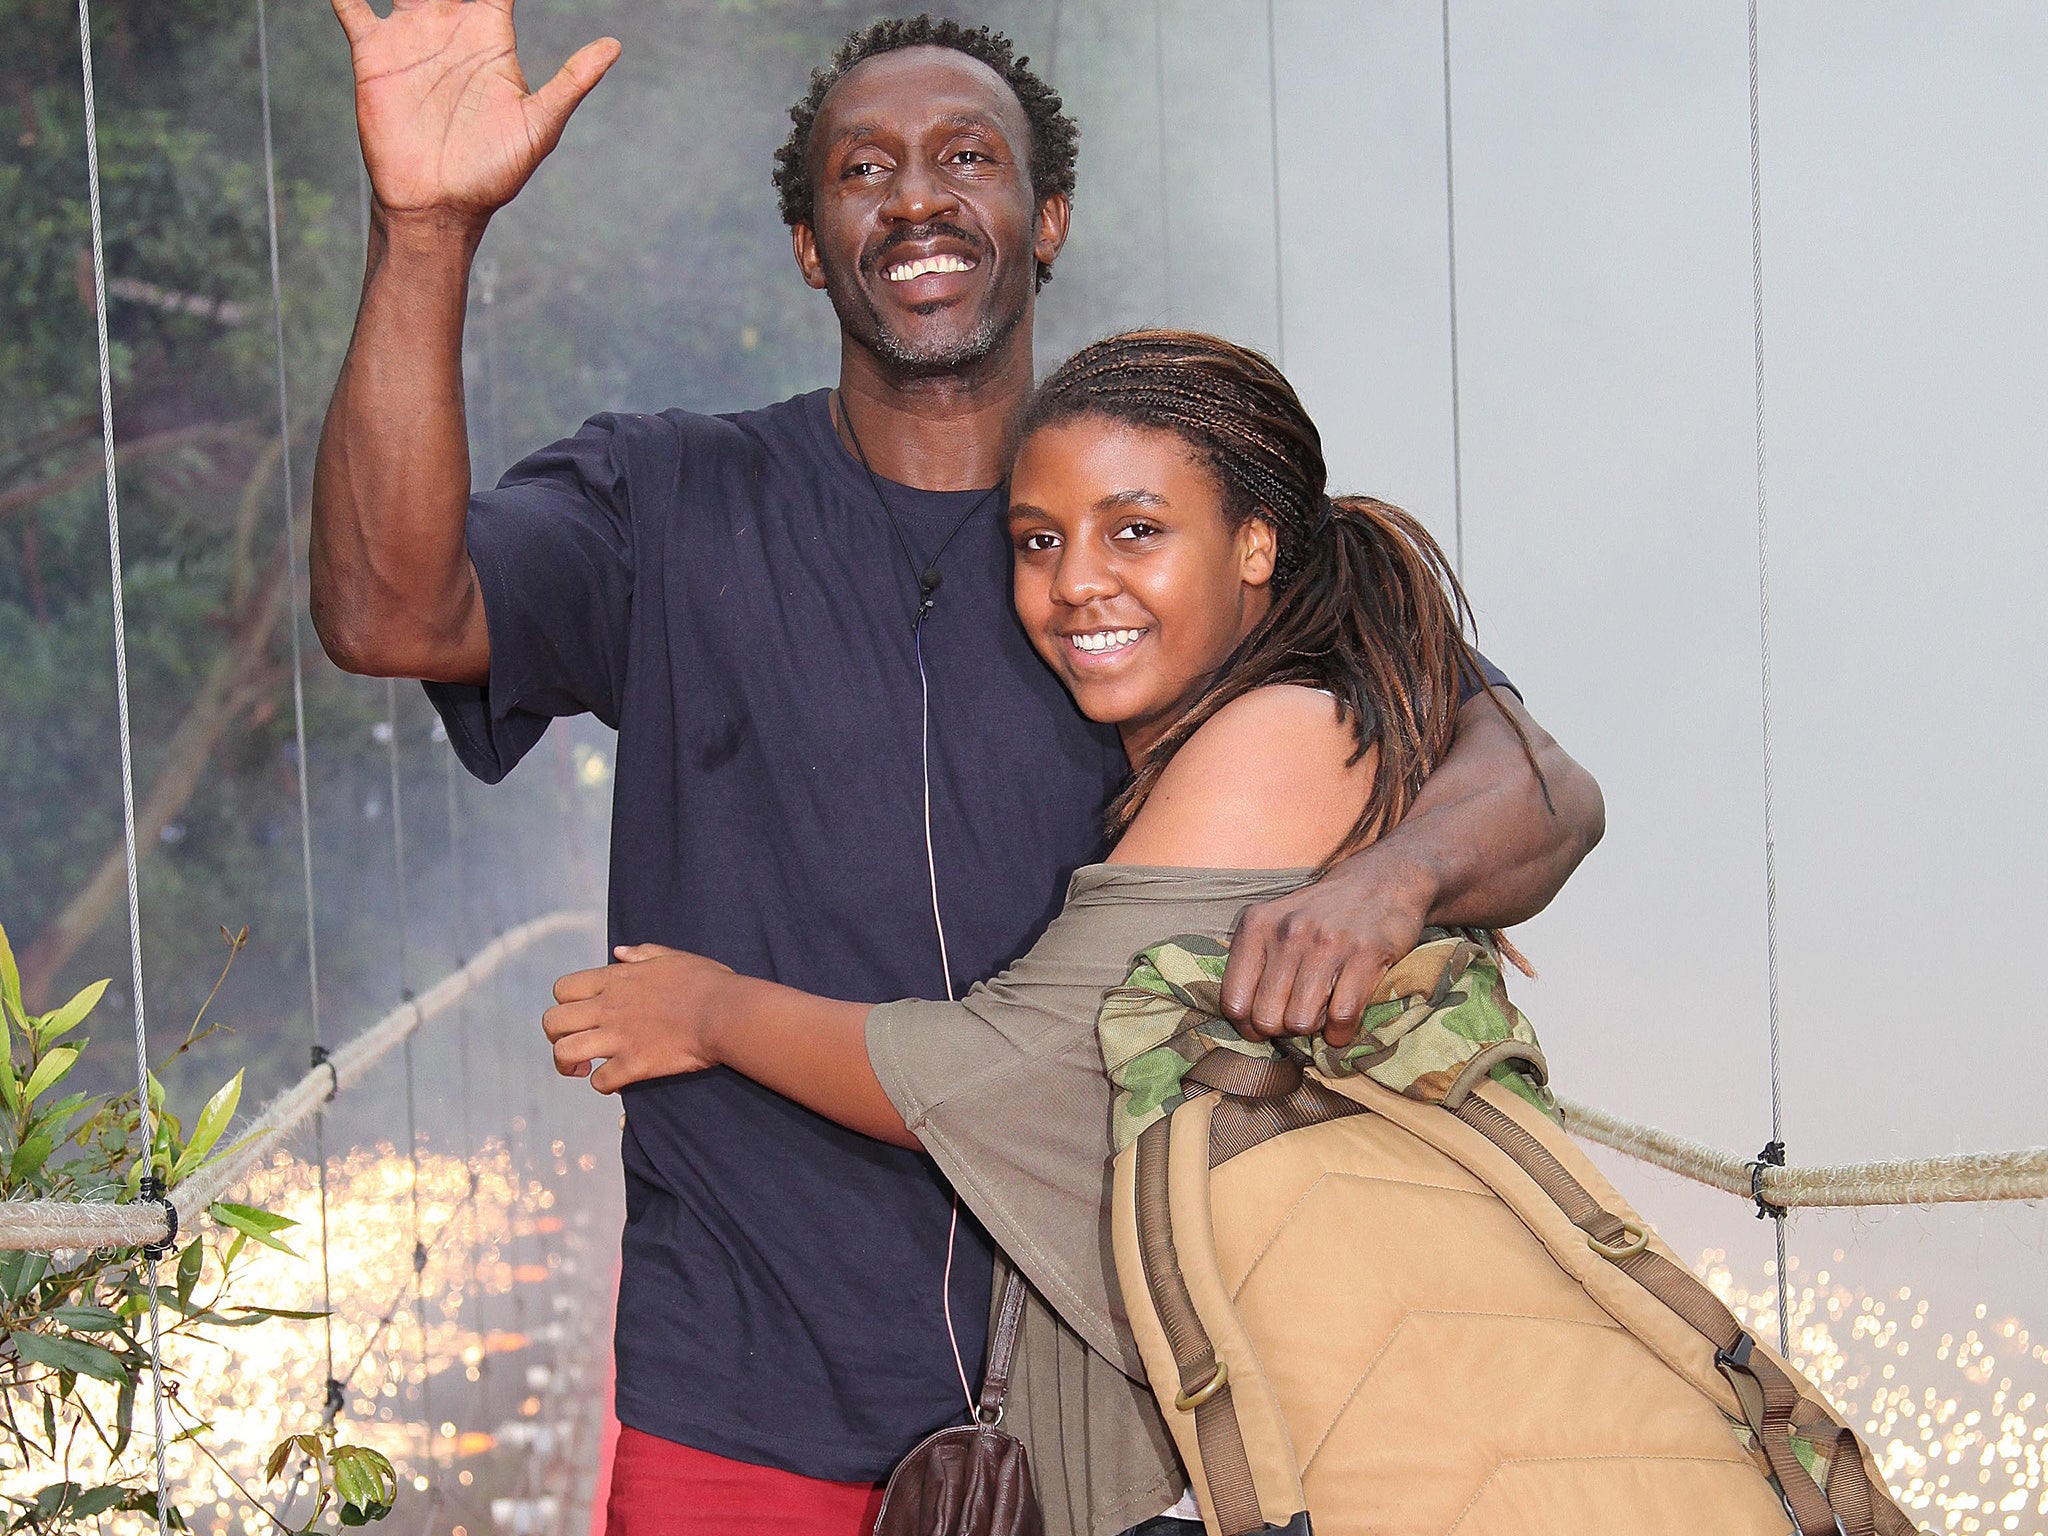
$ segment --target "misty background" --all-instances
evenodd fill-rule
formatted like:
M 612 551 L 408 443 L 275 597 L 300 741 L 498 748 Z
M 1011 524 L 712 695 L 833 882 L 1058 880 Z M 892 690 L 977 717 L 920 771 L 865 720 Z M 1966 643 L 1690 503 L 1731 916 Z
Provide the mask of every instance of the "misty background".
M 2041 690 L 2048 383 L 2048 8 L 1768 0 L 1762 13 L 1762 183 L 1785 1136 L 1795 1163 L 1912 1156 L 2048 1142 L 2035 951 L 2048 916 Z M 1566 1094 L 1748 1156 L 1769 1137 L 1746 15 L 1743 7 L 1455 0 L 1451 13 L 1465 570 L 1485 649 L 1607 793 L 1608 835 L 1551 910 L 1514 935 L 1542 975 L 1516 987 Z M 1039 307 L 1040 368 L 1110 330 L 1165 321 L 1260 345 L 1281 360 L 1322 428 L 1335 487 L 1393 499 L 1454 539 L 1442 15 L 1436 0 L 1277 0 L 1211 0 L 992 0 L 933 7 L 1010 31 L 1083 123 L 1074 236 Z M 482 249 L 466 358 L 478 482 L 601 409 L 743 409 L 833 380 L 837 333 L 827 304 L 798 281 L 767 178 L 807 71 L 875 7 L 791 0 L 522 0 L 521 55 L 533 79 L 603 31 L 626 52 Z M 180 724 L 252 611 L 250 561 L 281 542 L 259 138 L 251 11 L 219 0 L 117 5 L 96 6 L 111 275 L 143 284 L 113 306 L 121 441 L 191 435 L 121 471 L 141 795 L 174 763 Z M 58 483 L 98 457 L 89 307 L 77 287 L 83 196 L 74 13 L 58 0 L 7 0 L 0 252 L 12 310 L 0 404 L 0 498 L 0 541 L 0 916 L 19 951 L 50 929 L 119 840 L 103 519 L 96 479 Z M 417 688 L 395 690 L 409 888 L 399 924 L 385 687 L 334 673 L 305 629 L 324 1037 L 337 1042 L 398 1000 L 401 950 L 417 988 L 502 925 L 601 890 L 611 743 L 590 721 L 561 726 L 502 787 L 448 780 L 446 747 Z M 255 930 L 215 1009 L 233 1027 L 178 1065 L 193 1095 L 245 1064 L 260 1095 L 302 1072 L 309 1032 L 286 632 L 270 624 L 188 794 L 149 847 L 143 890 L 153 1041 L 172 1046 L 219 968 L 218 924 Z M 271 14 L 295 486 L 299 500 L 360 278 L 362 208 L 346 49 L 326 5 L 290 0 Z M 1792 1219 L 1800 1270 L 2048 1330 L 2048 1211 L 2011 1204 Z M 477 1047 L 506 1065 L 475 1111 L 479 1134 L 511 1108 L 577 1146 L 611 1149 L 614 1107 L 547 1075 L 538 1019 L 546 975 L 601 956 L 559 945 L 479 1011 Z M 1613 1159 L 1603 1164 L 1683 1253 L 1714 1249 L 1761 1287 L 1772 1234 L 1742 1203 Z M 419 1040 L 425 1137 L 449 1146 L 457 1119 L 453 1043 L 430 1030 Z M 56 992 L 127 968 L 118 903 L 48 978 Z M 342 1141 L 400 1136 L 397 1077 L 340 1121 Z M 120 981 L 98 1031 L 120 1037 Z

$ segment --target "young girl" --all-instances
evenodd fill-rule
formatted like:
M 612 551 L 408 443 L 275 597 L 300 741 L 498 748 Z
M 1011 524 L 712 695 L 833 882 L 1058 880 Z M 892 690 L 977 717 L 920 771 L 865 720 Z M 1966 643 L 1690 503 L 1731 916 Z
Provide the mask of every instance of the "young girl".
M 1242 908 L 1296 888 L 1398 822 L 1451 741 L 1461 700 L 1482 685 L 1479 660 L 1463 634 L 1464 601 L 1435 541 L 1408 515 L 1368 497 L 1328 497 L 1320 438 L 1285 378 L 1260 355 L 1208 336 L 1149 330 L 1109 338 L 1078 353 L 1043 384 L 1024 422 L 1009 491 L 1017 611 L 1033 643 L 1091 718 L 1118 726 L 1134 775 L 1111 812 L 1112 852 L 1074 875 L 1063 911 L 1026 958 L 957 1002 L 848 1003 L 814 997 L 658 945 L 621 948 L 622 965 L 563 977 L 546 1021 L 559 1069 L 607 1092 L 648 1078 L 721 1067 L 737 1071 L 838 1122 L 895 1145 L 924 1148 L 1032 1286 L 1006 1424 L 1029 1444 L 1049 1531 L 1108 1536 L 1171 1507 L 1185 1488 L 1123 1317 L 1106 1234 L 1110 1090 L 1095 1037 L 1096 1010 L 1142 948 L 1175 934 L 1228 938 Z M 1361 1002 L 1380 978 L 1346 973 L 1326 978 L 1334 1002 Z

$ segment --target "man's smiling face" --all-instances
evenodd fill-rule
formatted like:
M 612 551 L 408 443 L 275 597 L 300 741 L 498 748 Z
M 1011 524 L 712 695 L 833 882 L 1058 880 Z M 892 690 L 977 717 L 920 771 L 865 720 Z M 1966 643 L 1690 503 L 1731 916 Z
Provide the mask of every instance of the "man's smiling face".
M 1031 184 L 1029 121 L 1011 88 L 986 64 L 949 48 L 920 46 L 884 53 L 860 63 L 833 87 L 820 108 L 811 142 L 814 194 L 812 221 L 793 229 L 794 250 L 807 282 L 827 292 L 846 333 L 896 372 L 932 374 L 961 370 L 999 351 L 1030 313 L 1038 263 L 1055 258 L 1066 233 L 1067 202 L 1057 195 L 1038 204 Z

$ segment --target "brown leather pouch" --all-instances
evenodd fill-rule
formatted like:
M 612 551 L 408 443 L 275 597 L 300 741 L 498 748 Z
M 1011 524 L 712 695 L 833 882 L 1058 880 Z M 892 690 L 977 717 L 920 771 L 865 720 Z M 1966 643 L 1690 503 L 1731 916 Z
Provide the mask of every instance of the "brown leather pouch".
M 1043 1523 L 1023 1443 L 999 1429 L 1024 1303 L 1023 1281 L 1014 1270 L 1008 1275 L 991 1344 L 975 1423 L 938 1430 L 917 1445 L 890 1476 L 874 1529 L 875 1536 L 1043 1536 Z

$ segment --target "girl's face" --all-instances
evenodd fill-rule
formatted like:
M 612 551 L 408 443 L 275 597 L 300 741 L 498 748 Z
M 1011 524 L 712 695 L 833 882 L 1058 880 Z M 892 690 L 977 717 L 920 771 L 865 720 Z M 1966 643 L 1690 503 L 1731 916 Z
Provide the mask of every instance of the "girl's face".
M 1271 525 L 1256 516 L 1231 529 L 1213 473 L 1176 434 L 1084 415 L 1041 428 L 1023 440 L 1012 472 L 1009 523 L 1013 543 L 1015 604 L 1028 636 L 1091 720 L 1117 724 L 1130 759 L 1136 764 L 1193 701 L 1269 609 L 1276 545 Z

